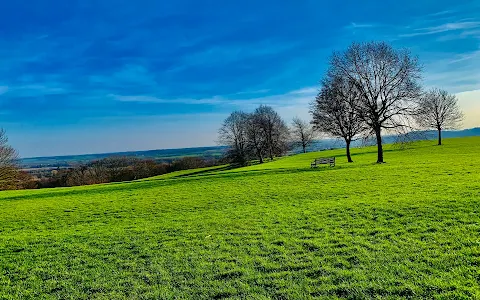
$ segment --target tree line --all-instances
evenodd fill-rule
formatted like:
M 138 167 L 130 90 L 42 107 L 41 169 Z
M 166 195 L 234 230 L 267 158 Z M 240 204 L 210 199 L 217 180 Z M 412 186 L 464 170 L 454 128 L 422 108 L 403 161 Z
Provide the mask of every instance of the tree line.
M 294 141 L 301 144 L 304 152 L 308 144 L 314 139 L 315 133 L 321 133 L 327 136 L 344 139 L 346 147 L 346 157 L 348 162 L 353 162 L 350 149 L 352 142 L 360 138 L 372 137 L 376 140 L 377 154 L 377 163 L 384 163 L 383 138 L 384 133 L 400 135 L 423 129 L 434 129 L 438 131 L 438 145 L 442 144 L 441 134 L 443 129 L 454 129 L 459 125 L 463 118 L 455 96 L 443 90 L 435 89 L 424 91 L 421 84 L 422 69 L 417 58 L 405 49 L 396 49 L 384 42 L 369 42 L 365 43 L 354 43 L 344 51 L 334 52 L 330 59 L 326 73 L 321 80 L 318 94 L 309 107 L 312 118 L 310 124 L 297 118 L 292 123 L 293 127 L 290 131 Z M 220 130 L 220 142 L 229 147 L 229 156 L 232 161 L 243 164 L 254 156 L 261 164 L 264 154 L 272 145 L 268 138 L 267 129 L 275 128 L 278 137 L 284 137 L 280 145 L 288 145 L 285 122 L 270 123 L 275 126 L 265 127 L 265 121 L 256 122 L 262 119 L 260 112 L 268 107 L 271 115 L 275 113 L 268 106 L 261 106 L 251 114 L 240 112 L 234 112 L 225 120 Z M 282 155 L 285 151 L 275 151 L 273 155 Z M 276 113 L 275 120 L 281 120 Z M 268 152 L 272 160 L 272 152 Z
M 213 159 L 206 159 L 199 157 L 186 157 L 180 158 L 169 163 L 163 162 L 158 162 L 152 159 L 144 159 L 133 157 L 109 157 L 73 167 L 51 170 L 49 176 L 43 177 L 37 177 L 26 171 L 20 170 L 16 161 L 17 159 L 16 154 L 8 159 L 5 155 L 3 163 L 8 161 L 8 167 L 5 165 L 0 165 L 0 190 L 27 189 L 39 189 L 44 188 L 67 187 L 105 183 L 131 181 L 161 175 L 182 170 L 202 168 L 217 165 L 223 163 L 221 160 Z
M 253 113 L 248 113 L 241 111 L 232 112 L 229 117 L 225 119 L 219 131 L 219 143 L 229 147 L 224 156 L 231 162 L 244 165 L 253 160 L 257 160 L 262 164 L 266 158 L 273 159 L 286 153 L 289 148 L 288 139 L 289 130 L 285 122 L 275 110 L 269 106 L 261 105 Z
M 223 162 L 215 159 L 206 159 L 199 157 L 186 157 L 180 158 L 169 163 L 163 162 L 158 162 L 152 159 L 144 159 L 133 157 L 117 157 L 113 156 L 98 160 L 72 168 L 55 170 L 52 177 L 43 179 L 37 181 L 37 188 L 67 187 L 105 183 L 131 181 L 165 174 L 177 171 L 201 168 L 213 166 Z
M 295 147 L 301 147 L 302 151 L 306 152 L 307 147 L 314 141 L 315 133 L 311 124 L 298 118 L 294 118 L 290 129 L 287 124 L 271 106 L 261 105 L 251 113 L 247 113 L 242 111 L 234 111 L 225 119 L 219 131 L 219 143 L 228 147 L 224 156 L 228 162 L 241 165 L 245 165 L 253 161 L 257 161 L 262 164 L 266 159 L 272 160 L 276 157 L 284 155 L 290 150 Z

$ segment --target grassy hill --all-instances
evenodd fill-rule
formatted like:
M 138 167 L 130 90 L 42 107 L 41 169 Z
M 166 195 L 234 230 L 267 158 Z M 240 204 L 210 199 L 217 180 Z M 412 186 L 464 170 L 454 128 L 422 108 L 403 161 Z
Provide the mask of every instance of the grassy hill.
M 432 141 L 420 142 L 403 151 L 387 145 L 386 164 L 377 165 L 374 148 L 353 149 L 355 163 L 347 164 L 342 150 L 297 155 L 261 165 L 235 169 L 223 167 L 179 172 L 137 182 L 50 190 L 1 192 L 0 197 L 0 299 L 58 298 L 63 299 L 154 299 L 189 298 L 195 299 L 246 298 L 262 299 L 357 298 L 414 298 L 467 299 L 480 297 L 480 137 L 445 140 L 445 146 L 434 146 Z M 338 160 L 337 167 L 309 168 L 314 157 L 335 155 Z

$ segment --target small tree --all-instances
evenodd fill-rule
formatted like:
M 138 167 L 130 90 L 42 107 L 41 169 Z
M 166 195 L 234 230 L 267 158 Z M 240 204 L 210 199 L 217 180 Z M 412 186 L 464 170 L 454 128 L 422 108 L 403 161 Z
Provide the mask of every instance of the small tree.
M 252 157 L 256 157 L 260 163 L 264 162 L 265 149 L 267 144 L 261 125 L 261 120 L 259 115 L 255 114 L 252 114 L 248 116 L 246 130 L 248 140 L 247 149 L 249 153 L 252 153 Z
M 259 126 L 262 132 L 264 138 L 265 144 L 265 150 L 272 161 L 275 156 L 281 156 L 287 151 L 288 147 L 288 141 L 289 135 L 288 128 L 284 120 L 280 116 L 271 106 L 261 105 L 255 110 L 254 114 L 257 126 Z
M 346 145 L 346 153 L 348 162 L 353 162 L 350 151 L 351 142 L 360 134 L 364 131 L 366 127 L 358 108 L 361 95 L 354 82 L 348 78 L 344 78 L 337 76 L 327 78 L 322 82 L 322 88 L 311 107 L 311 113 L 313 117 L 312 123 L 314 124 L 314 128 L 330 136 L 343 138 Z
M 16 188 L 17 184 L 17 178 L 18 168 L 17 164 L 18 160 L 18 154 L 16 150 L 8 144 L 8 138 L 5 131 L 2 129 L 0 129 L 0 189 L 4 190 L 7 189 L 12 189 Z
M 248 141 L 247 130 L 249 115 L 241 111 L 236 111 L 232 113 L 225 119 L 219 131 L 219 142 L 220 144 L 228 147 L 226 154 L 227 157 L 230 161 L 244 165 L 249 162 L 248 151 Z
M 224 121 L 219 131 L 219 143 L 228 147 L 226 155 L 230 161 L 242 164 L 248 163 L 251 158 L 257 158 L 261 164 L 266 156 L 273 160 L 274 157 L 282 155 L 288 150 L 289 142 L 289 131 L 286 124 L 279 115 L 272 107 L 261 105 L 252 113 L 248 114 L 240 111 L 234 112 Z
M 315 133 L 313 127 L 307 122 L 295 116 L 292 121 L 292 127 L 291 132 L 293 140 L 296 145 L 300 145 L 302 147 L 303 153 L 306 153 L 306 148 L 314 141 Z
M 463 115 L 458 105 L 456 96 L 448 93 L 447 91 L 438 89 L 432 89 L 425 94 L 424 96 L 420 98 L 418 112 L 416 116 L 417 123 L 424 128 L 435 129 L 438 131 L 438 145 L 442 145 L 442 130 L 447 129 L 453 129 L 457 128 L 463 119 Z
M 419 83 L 421 69 L 416 58 L 411 55 L 407 50 L 398 50 L 383 42 L 371 42 L 367 43 L 353 43 L 346 51 L 334 54 L 331 59 L 328 74 L 331 78 L 337 76 L 351 81 L 361 94 L 358 110 L 363 119 L 376 137 L 377 145 L 377 163 L 383 163 L 382 130 L 394 130 L 406 126 L 406 118 L 414 114 L 416 102 L 422 92 Z
M 18 173 L 17 171 L 17 176 L 16 181 L 17 179 L 17 184 L 16 189 L 37 189 L 39 186 L 38 182 L 32 175 L 25 171 L 19 171 Z
M 183 170 L 202 168 L 207 167 L 208 165 L 206 160 L 200 157 L 194 157 L 186 156 L 172 162 L 170 169 L 171 172 Z

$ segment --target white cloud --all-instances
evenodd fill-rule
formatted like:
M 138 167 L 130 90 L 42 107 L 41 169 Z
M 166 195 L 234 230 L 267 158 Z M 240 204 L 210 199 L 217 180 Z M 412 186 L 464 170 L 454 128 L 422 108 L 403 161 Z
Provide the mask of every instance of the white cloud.
M 55 95 L 68 93 L 68 90 L 61 86 L 57 83 L 39 83 L 37 84 L 29 84 L 14 86 L 0 86 L 0 95 L 8 93 L 10 97 L 11 96 L 28 96 L 32 97 L 48 95 Z
M 467 22 L 454 22 L 442 24 L 437 26 L 420 28 L 415 29 L 415 32 L 399 35 L 402 37 L 410 37 L 426 35 L 430 35 L 434 34 L 460 30 L 475 29 L 480 27 L 480 22 L 474 22 L 471 21 Z
M 252 94 L 262 94 L 267 93 L 271 90 L 269 89 L 262 89 L 258 90 L 254 90 L 248 91 L 250 90 L 244 91 L 243 91 L 235 93 L 235 95 L 239 95 Z
M 308 105 L 309 102 L 312 101 L 318 92 L 318 88 L 312 87 L 306 87 L 301 89 L 291 91 L 284 94 L 271 95 L 267 96 L 250 98 L 238 98 L 226 96 L 215 96 L 208 98 L 200 98 L 196 99 L 190 98 L 180 98 L 168 99 L 157 97 L 153 95 L 121 95 L 111 94 L 107 96 L 117 101 L 126 102 L 153 103 L 187 104 L 190 105 L 205 105 L 228 106 L 232 106 L 243 109 L 248 109 L 261 104 L 274 106 L 275 107 L 288 107 L 297 104 Z M 238 93 L 235 95 L 239 95 L 242 93 Z
M 456 12 L 455 10 L 444 10 L 442 11 L 441 11 L 427 15 L 427 17 L 436 17 L 440 16 L 449 15 Z
M 461 62 L 475 58 L 480 57 L 480 48 L 479 50 L 467 53 L 457 55 L 448 62 L 450 64 L 454 63 Z
M 121 95 L 111 94 L 107 96 L 121 102 L 128 102 L 151 103 L 159 103 L 182 104 L 186 104 L 195 105 L 208 104 L 212 105 L 224 103 L 226 101 L 222 97 L 216 96 L 209 98 L 202 98 L 198 99 L 188 98 L 180 98 L 168 99 L 147 95 L 127 95 L 129 96 Z
M 355 29 L 370 28 L 378 26 L 374 24 L 362 23 L 358 23 L 352 22 L 348 25 L 344 27 L 347 29 Z
M 171 71 L 179 71 L 194 66 L 224 65 L 230 63 L 241 61 L 246 59 L 264 57 L 286 52 L 290 51 L 299 45 L 295 42 L 286 43 L 268 39 L 257 42 L 247 44 L 223 45 L 214 46 L 200 51 L 194 52 L 187 56 L 183 57 L 181 62 L 181 66 L 171 69 Z
M 315 95 L 318 93 L 319 89 L 316 87 L 308 87 L 304 88 L 296 90 L 289 92 L 289 94 L 294 95 Z

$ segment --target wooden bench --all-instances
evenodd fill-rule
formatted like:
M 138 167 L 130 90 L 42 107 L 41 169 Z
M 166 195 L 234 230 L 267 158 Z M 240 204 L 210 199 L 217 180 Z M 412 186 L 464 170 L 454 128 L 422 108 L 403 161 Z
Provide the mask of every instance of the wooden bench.
M 314 160 L 311 164 L 311 168 L 315 168 L 322 164 L 328 164 L 332 167 L 336 166 L 335 165 L 335 157 L 330 157 L 326 158 L 318 158 Z

